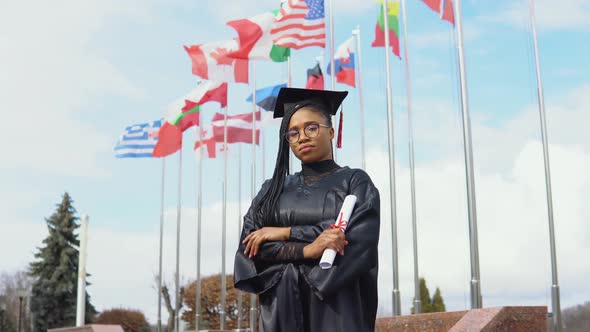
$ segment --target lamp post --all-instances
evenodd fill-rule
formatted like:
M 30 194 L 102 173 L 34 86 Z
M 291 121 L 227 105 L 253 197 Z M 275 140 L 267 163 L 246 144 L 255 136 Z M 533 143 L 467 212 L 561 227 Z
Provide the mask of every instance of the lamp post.
M 23 300 L 30 296 L 30 292 L 28 289 L 24 288 L 21 288 L 17 289 L 16 294 L 19 300 L 18 317 L 18 327 L 17 332 L 22 332 L 23 320 L 23 307 Z

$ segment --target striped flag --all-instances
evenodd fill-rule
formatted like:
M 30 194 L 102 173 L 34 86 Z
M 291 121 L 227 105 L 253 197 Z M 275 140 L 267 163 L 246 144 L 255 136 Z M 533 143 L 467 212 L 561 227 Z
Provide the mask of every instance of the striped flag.
M 217 150 L 217 143 L 224 143 L 224 135 L 225 115 L 221 113 L 215 113 L 209 125 L 203 127 L 203 134 L 200 140 L 196 141 L 194 147 L 195 150 L 204 145 L 207 150 L 209 158 L 216 158 Z M 242 143 L 252 144 L 252 113 L 243 113 L 245 114 L 228 115 L 227 120 L 227 144 Z M 261 119 L 261 112 L 257 111 L 255 115 L 256 122 L 255 143 L 258 145 L 260 141 L 260 127 L 265 126 Z
M 124 132 L 119 139 L 114 149 L 116 158 L 133 158 L 152 157 L 152 153 L 158 138 L 158 132 L 162 124 L 162 120 L 158 120 L 151 122 L 131 125 L 126 127 Z
M 280 10 L 276 18 L 276 22 L 271 30 L 271 35 L 275 45 L 289 48 L 298 49 L 314 46 L 325 47 L 326 32 L 325 31 L 325 21 L 324 0 L 288 0 Z
M 252 144 L 252 113 L 242 113 L 244 114 L 228 115 L 227 120 L 227 141 L 229 144 L 238 143 L 245 143 Z M 211 124 L 213 129 L 213 135 L 217 142 L 223 142 L 225 118 L 224 114 L 216 112 L 211 120 Z M 255 144 L 259 144 L 260 127 L 261 115 L 261 111 L 257 111 L 255 114 L 256 124 L 256 140 Z

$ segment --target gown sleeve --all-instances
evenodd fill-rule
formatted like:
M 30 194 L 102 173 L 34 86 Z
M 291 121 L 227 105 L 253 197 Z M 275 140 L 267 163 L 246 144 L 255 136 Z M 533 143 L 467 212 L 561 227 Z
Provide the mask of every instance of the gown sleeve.
M 330 225 L 334 224 L 337 221 L 334 219 L 330 219 L 326 220 L 323 220 L 316 224 L 312 225 L 297 225 L 291 226 L 290 241 L 295 241 L 307 243 L 312 243 L 324 230 L 330 229 Z
M 234 264 L 234 283 L 236 288 L 253 293 L 261 293 L 268 289 L 277 282 L 281 275 L 284 265 L 279 263 L 284 263 L 300 261 L 304 260 L 303 253 L 303 248 L 307 243 L 291 241 L 277 241 L 267 242 L 261 245 L 257 257 L 250 258 L 244 254 L 245 245 L 241 242 L 251 233 L 265 226 L 255 217 L 255 208 L 268 188 L 270 182 L 267 180 L 253 201 L 248 211 L 244 217 L 243 227 L 239 245 L 236 254 Z
M 357 202 L 349 221 L 346 233 L 346 237 L 349 243 L 346 247 L 343 256 L 337 255 L 332 268 L 323 270 L 317 265 L 309 270 L 305 277 L 317 296 L 322 299 L 337 291 L 351 281 L 357 279 L 370 270 L 378 268 L 378 245 L 380 225 L 380 200 L 378 191 L 367 174 L 361 170 L 357 170 L 350 179 L 349 194 L 357 196 Z

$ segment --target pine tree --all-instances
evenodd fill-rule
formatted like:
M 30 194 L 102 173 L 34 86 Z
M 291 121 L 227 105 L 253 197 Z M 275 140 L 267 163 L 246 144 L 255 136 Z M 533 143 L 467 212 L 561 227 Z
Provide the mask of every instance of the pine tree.
M 426 284 L 426 282 L 424 278 L 420 278 L 420 289 L 421 311 L 423 313 L 427 313 L 432 312 L 431 302 L 429 290 Z
M 30 264 L 30 274 L 35 279 L 32 289 L 31 310 L 34 317 L 34 331 L 46 331 L 50 328 L 56 328 L 75 325 L 76 315 L 77 287 L 79 247 L 78 235 L 73 232 L 80 226 L 76 222 L 79 218 L 75 216 L 76 211 L 72 205 L 72 200 L 67 191 L 62 198 L 62 202 L 57 205 L 57 210 L 46 220 L 49 234 L 43 242 L 44 244 L 35 255 L 36 261 Z M 86 294 L 86 321 L 91 322 L 97 312 L 90 302 L 89 294 Z
M 447 311 L 445 306 L 444 301 L 441 295 L 440 289 L 437 287 L 432 299 L 432 312 L 443 312 Z
M 420 293 L 421 309 L 421 313 L 443 312 L 446 311 L 446 308 L 439 288 L 437 286 L 434 296 L 430 298 L 429 290 L 427 286 L 424 278 L 420 278 Z M 413 306 L 410 313 L 414 314 L 416 312 Z

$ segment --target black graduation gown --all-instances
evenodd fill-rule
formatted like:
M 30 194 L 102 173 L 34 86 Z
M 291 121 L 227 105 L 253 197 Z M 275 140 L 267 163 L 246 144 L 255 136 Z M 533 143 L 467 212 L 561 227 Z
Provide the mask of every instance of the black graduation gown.
M 244 223 L 239 247 L 235 257 L 234 274 L 235 288 L 260 295 L 261 318 L 264 331 L 281 332 L 318 331 L 374 331 L 378 300 L 377 296 L 378 248 L 380 218 L 379 193 L 366 173 L 362 170 L 343 167 L 307 186 L 300 172 L 287 177 L 272 224 L 263 225 L 255 218 L 254 208 L 268 188 L 269 181 L 265 182 L 244 218 Z M 344 199 L 347 194 L 357 195 L 357 201 L 346 230 L 346 237 L 349 243 L 344 252 L 344 256 L 337 255 L 332 268 L 324 270 L 319 267 L 319 260 L 302 260 L 302 247 L 314 241 L 321 232 L 329 228 L 335 221 Z M 244 254 L 245 246 L 241 243 L 247 235 L 265 226 L 291 227 L 290 240 L 263 243 L 256 257 L 249 258 Z

